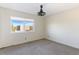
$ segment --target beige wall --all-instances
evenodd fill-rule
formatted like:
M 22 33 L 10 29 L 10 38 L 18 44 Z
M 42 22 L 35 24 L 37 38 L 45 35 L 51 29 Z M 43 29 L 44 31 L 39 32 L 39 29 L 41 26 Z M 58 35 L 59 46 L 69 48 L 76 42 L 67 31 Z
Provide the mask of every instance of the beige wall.
M 47 32 L 46 39 L 47 37 L 50 41 L 51 40 L 64 44 L 77 48 L 79 48 L 79 8 L 75 8 L 75 9 L 65 11 L 57 14 L 46 17 L 46 34 Z
M 23 13 L 23 12 L 14 11 L 14 10 L 6 9 L 6 8 L 0 8 L 0 15 L 1 15 L 0 21 L 1 21 L 2 24 L 2 32 L 0 34 L 1 37 L 0 37 L 1 39 L 0 39 L 0 48 L 2 48 L 2 47 L 10 46 L 10 45 L 16 45 L 16 44 L 20 44 L 25 42 L 34 41 L 35 40 L 41 39 L 44 38 L 44 25 L 43 24 L 44 24 L 44 20 L 43 20 L 43 17 L 38 17 L 39 16 L 31 15 L 31 14 Z M 35 22 L 35 31 L 34 32 L 25 32 L 25 33 L 11 33 L 11 30 L 10 30 L 10 16 L 16 16 L 17 17 L 27 18 L 27 19 L 34 19 Z M 1 20 L 2 20 L 2 21 Z M 1 35 L 2 35 L 2 36 Z M 2 38 L 1 38 L 2 37 Z
M 1 30 L 2 32 L 2 27 L 1 29 L 2 25 L 1 27 L 2 23 L 1 25 L 1 19 L 0 20 L 0 39 L 1 41 L 2 34 Z M 1 18 L 1 14 L 0 17 Z

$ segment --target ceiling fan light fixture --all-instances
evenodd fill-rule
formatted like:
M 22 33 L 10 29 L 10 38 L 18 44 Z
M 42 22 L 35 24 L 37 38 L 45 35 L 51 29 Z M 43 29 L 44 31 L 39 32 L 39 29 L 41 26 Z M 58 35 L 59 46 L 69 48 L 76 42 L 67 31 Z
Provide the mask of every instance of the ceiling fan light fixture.
M 42 8 L 43 8 L 43 5 L 40 5 L 40 9 L 41 7 L 40 12 L 38 12 L 39 17 L 40 16 L 42 16 L 46 15 L 46 11 L 45 13 Z
M 39 17 L 40 16 L 43 16 L 47 13 L 43 12 L 38 12 Z

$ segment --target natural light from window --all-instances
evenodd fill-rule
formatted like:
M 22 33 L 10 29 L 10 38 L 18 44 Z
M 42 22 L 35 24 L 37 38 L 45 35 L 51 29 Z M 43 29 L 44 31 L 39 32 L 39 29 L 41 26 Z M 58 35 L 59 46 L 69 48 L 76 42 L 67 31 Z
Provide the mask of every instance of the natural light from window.
M 32 19 L 26 19 L 18 17 L 12 17 L 11 15 L 11 21 L 10 19 L 11 23 L 10 21 L 11 25 L 11 32 L 22 32 L 29 31 L 33 31 L 34 25 L 34 20 Z

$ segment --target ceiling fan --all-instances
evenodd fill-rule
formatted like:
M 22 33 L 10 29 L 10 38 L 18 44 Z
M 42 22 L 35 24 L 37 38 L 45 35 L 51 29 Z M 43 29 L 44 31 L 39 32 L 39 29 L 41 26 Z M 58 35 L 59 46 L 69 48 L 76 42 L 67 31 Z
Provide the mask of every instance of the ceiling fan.
M 43 5 L 40 5 L 40 11 L 38 13 L 39 16 L 45 16 L 46 15 L 46 11 L 45 13 L 42 8 L 43 8 Z

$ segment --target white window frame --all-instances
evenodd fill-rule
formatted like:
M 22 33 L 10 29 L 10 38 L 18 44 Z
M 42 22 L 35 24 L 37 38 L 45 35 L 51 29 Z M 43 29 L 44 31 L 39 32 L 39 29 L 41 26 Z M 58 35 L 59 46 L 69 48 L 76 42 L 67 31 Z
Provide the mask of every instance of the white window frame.
M 18 17 L 11 16 L 10 18 L 10 22 L 12 19 L 19 21 L 29 21 L 33 22 L 33 26 L 32 24 L 33 28 L 33 29 L 29 31 L 24 31 L 26 30 L 22 31 L 18 31 L 14 32 L 12 30 L 12 26 L 10 30 L 11 30 L 11 33 L 21 33 L 30 32 L 34 32 L 35 30 L 35 24 L 34 19 L 29 19 Z M 10 24 L 11 26 L 11 23 Z

